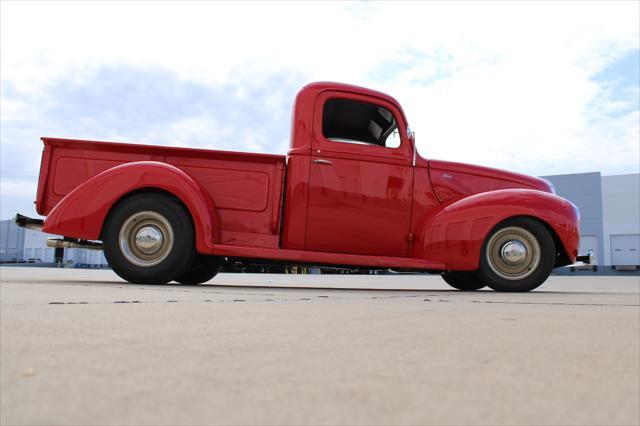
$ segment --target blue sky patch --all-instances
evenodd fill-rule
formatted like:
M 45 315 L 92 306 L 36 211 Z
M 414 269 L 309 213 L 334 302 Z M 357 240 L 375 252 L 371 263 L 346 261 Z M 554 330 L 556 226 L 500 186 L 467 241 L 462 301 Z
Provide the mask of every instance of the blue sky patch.
M 602 85 L 603 91 L 600 95 L 597 100 L 611 106 L 605 113 L 613 117 L 620 116 L 636 110 L 640 109 L 640 50 L 632 50 L 613 61 L 600 72 L 593 77 L 593 80 Z

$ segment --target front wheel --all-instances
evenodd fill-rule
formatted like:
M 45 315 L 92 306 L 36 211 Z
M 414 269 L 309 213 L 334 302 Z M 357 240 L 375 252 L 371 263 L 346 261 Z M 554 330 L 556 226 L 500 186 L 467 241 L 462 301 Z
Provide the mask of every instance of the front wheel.
M 552 237 L 544 225 L 537 221 L 529 218 L 514 218 L 505 221 L 495 227 L 484 242 L 481 253 L 479 270 L 477 272 L 478 278 L 496 291 L 509 292 L 524 292 L 532 290 L 539 286 L 548 278 L 555 264 L 555 245 Z
M 122 201 L 113 208 L 105 222 L 103 230 L 104 253 L 109 264 L 119 276 L 132 283 L 149 284 L 164 284 L 181 275 L 191 265 L 194 254 L 194 234 L 190 216 L 184 207 L 172 197 L 156 193 L 140 193 Z

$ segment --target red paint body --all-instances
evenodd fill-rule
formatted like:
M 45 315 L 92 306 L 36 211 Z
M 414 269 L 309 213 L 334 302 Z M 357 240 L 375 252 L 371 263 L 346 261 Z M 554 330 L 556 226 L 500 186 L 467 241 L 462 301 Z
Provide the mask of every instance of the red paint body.
M 505 219 L 517 216 L 530 216 L 542 221 L 554 235 L 562 255 L 558 265 L 574 262 L 577 254 L 579 213 L 573 204 L 553 194 L 545 181 L 528 176 L 476 166 L 424 159 L 415 152 L 412 138 L 407 132 L 407 122 L 400 105 L 390 96 L 363 88 L 333 83 L 314 83 L 303 88 L 297 96 L 293 116 L 291 147 L 286 156 L 46 138 L 36 203 L 38 213 L 46 216 L 43 231 L 80 239 L 99 240 L 105 219 L 114 205 L 129 194 L 141 191 L 160 191 L 172 194 L 182 201 L 191 214 L 196 232 L 196 248 L 199 253 L 242 258 L 279 260 L 315 264 L 353 265 L 431 270 L 477 270 L 482 243 L 492 228 Z M 323 102 L 336 97 L 376 104 L 392 112 L 398 125 L 401 143 L 397 148 L 330 141 L 322 135 Z M 333 164 L 319 164 L 313 160 L 329 161 Z

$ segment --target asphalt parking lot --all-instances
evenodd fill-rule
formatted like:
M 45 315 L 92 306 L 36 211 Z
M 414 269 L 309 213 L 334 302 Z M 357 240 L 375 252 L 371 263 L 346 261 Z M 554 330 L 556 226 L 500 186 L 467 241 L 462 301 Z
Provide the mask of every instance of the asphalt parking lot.
M 123 282 L 112 271 L 0 267 L 0 319 L 1 425 L 105 424 L 351 424 L 636 425 L 640 423 L 640 277 L 552 277 L 539 290 L 524 294 L 508 294 L 483 291 L 468 293 L 452 290 L 436 276 L 339 276 L 222 274 L 203 286 L 138 286 Z

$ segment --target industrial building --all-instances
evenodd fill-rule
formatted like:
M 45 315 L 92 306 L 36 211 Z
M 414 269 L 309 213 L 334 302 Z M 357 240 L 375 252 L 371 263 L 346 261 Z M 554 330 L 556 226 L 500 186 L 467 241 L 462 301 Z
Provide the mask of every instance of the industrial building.
M 621 175 L 601 176 L 600 172 L 589 173 L 543 176 L 555 186 L 557 194 L 571 201 L 578 206 L 581 216 L 580 230 L 581 234 L 580 252 L 585 253 L 590 250 L 593 254 L 595 269 L 603 271 L 637 269 L 640 265 L 640 173 Z
M 11 220 L 0 221 L 0 262 L 40 264 L 45 265 L 55 265 L 55 249 L 46 246 L 47 238 L 53 238 L 58 236 L 19 227 Z M 106 267 L 108 264 L 102 251 L 72 248 L 64 250 L 61 262 L 68 266 L 94 268 Z
M 594 259 L 594 267 L 567 268 L 564 272 L 569 273 L 577 270 L 590 269 L 596 272 L 619 270 L 637 270 L 640 266 L 640 173 L 608 176 L 602 176 L 600 172 L 545 176 L 543 177 L 553 184 L 558 194 L 577 205 L 581 213 L 581 253 L 592 252 Z M 55 255 L 54 249 L 46 247 L 47 238 L 56 236 L 18 227 L 10 220 L 0 221 L 0 262 L 35 262 L 53 264 Z M 102 251 L 83 249 L 64 249 L 63 262 L 70 266 L 95 268 L 107 266 L 107 262 Z

